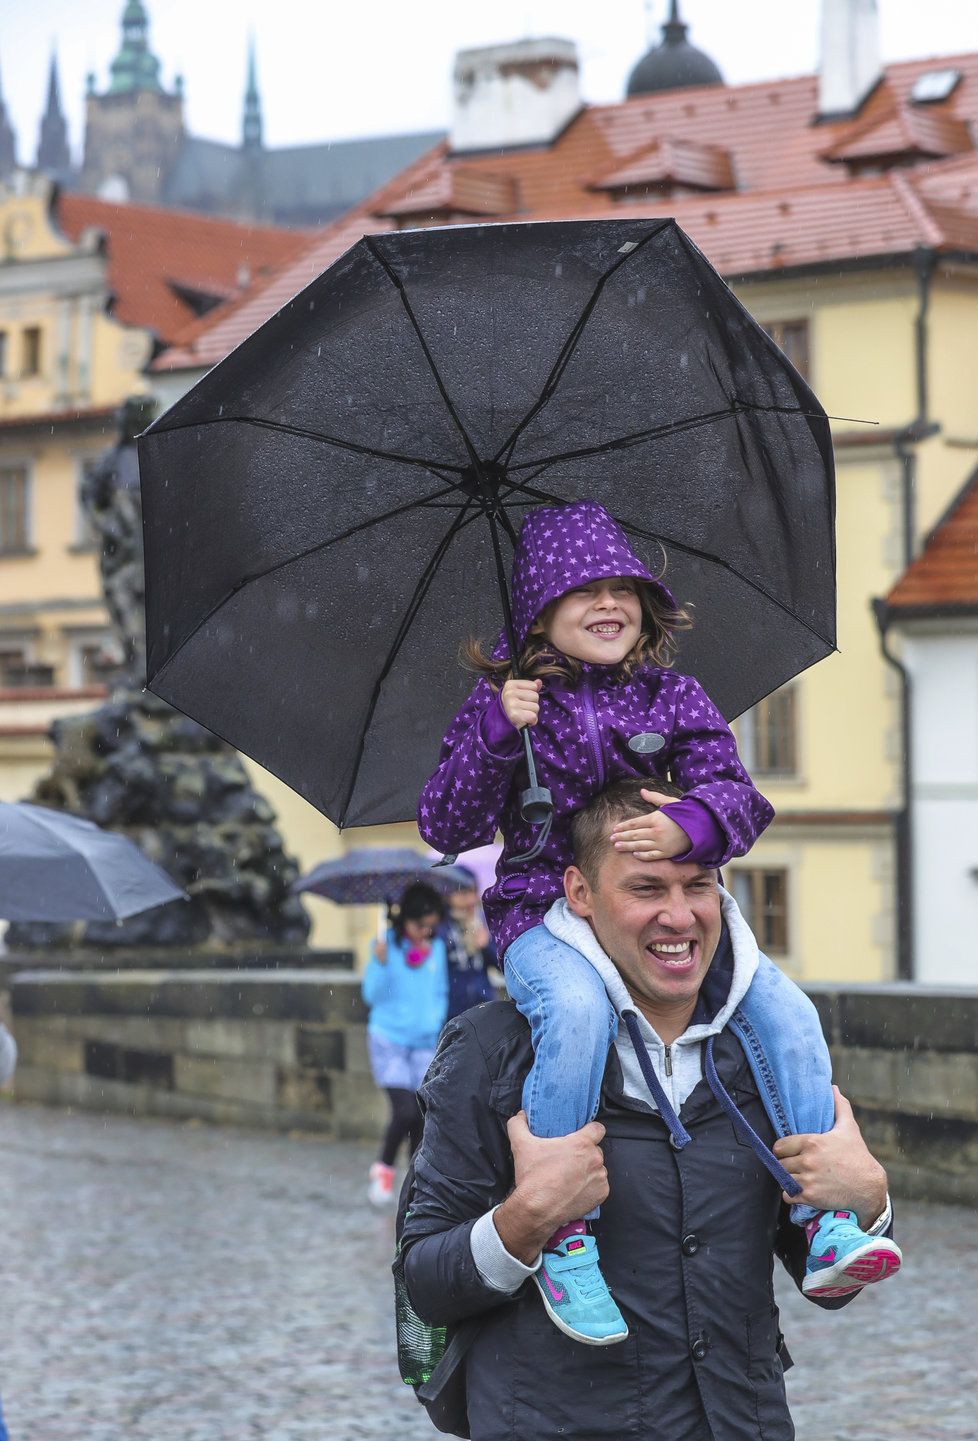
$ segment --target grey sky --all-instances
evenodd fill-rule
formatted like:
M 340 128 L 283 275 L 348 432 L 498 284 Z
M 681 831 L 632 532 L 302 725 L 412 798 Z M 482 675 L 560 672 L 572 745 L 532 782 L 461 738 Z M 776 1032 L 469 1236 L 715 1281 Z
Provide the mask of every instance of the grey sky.
M 564 35 L 577 41 L 582 61 L 582 92 L 588 101 L 621 99 L 628 72 L 665 16 L 667 0 L 603 0 L 483 0 L 267 0 L 148 0 L 151 46 L 162 61 L 166 86 L 178 71 L 185 77 L 187 121 L 193 134 L 238 141 L 248 32 L 255 31 L 267 144 L 447 127 L 452 56 L 458 48 L 537 34 Z M 56 43 L 73 150 L 81 148 L 85 73 L 94 69 L 99 90 L 105 87 L 109 63 L 118 47 L 122 0 L 0 0 L 0 87 L 17 132 L 20 162 L 33 161 L 52 41 Z M 711 54 L 729 82 L 740 83 L 811 71 L 817 64 L 819 0 L 683 0 L 682 11 L 691 28 L 691 39 Z M 880 0 L 883 54 L 886 60 L 978 50 L 978 9 L 973 0 Z

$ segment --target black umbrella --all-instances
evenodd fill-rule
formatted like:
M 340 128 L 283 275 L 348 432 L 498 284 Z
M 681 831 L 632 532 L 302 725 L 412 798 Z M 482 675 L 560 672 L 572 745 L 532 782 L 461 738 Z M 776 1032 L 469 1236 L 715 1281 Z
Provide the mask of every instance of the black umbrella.
M 81 817 L 28 803 L 0 803 L 0 918 L 17 922 L 45 921 L 53 923 L 120 920 L 178 899 L 186 899 L 185 894 L 124 835 L 104 830 Z
M 354 848 L 343 856 L 321 863 L 293 884 L 292 889 L 296 893 L 311 892 L 341 904 L 385 903 L 394 900 L 412 882 L 423 881 L 440 891 L 447 892 L 472 886 L 472 874 L 450 866 L 434 866 L 431 857 L 409 847 Z
M 452 228 L 365 237 L 156 421 L 139 441 L 145 536 L 149 687 L 253 757 L 341 825 L 388 822 L 413 817 L 419 788 L 436 763 L 440 736 L 471 682 L 454 660 L 467 633 L 492 638 L 505 620 L 505 574 L 513 538 L 528 505 L 592 497 L 613 512 L 654 569 L 668 556 L 668 583 L 681 602 L 695 603 L 698 623 L 683 639 L 677 667 L 695 674 L 729 718 L 834 649 L 834 495 L 829 425 L 812 392 L 674 221 L 625 220 Z

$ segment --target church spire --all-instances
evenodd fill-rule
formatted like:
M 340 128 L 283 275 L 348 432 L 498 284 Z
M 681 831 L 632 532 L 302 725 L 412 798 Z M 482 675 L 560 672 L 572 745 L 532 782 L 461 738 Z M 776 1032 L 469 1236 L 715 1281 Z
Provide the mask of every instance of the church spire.
M 255 47 L 254 36 L 249 38 L 246 89 L 244 101 L 242 132 L 242 149 L 249 153 L 262 150 L 263 138 L 263 130 L 260 98 L 257 85 Z
M 150 51 L 148 42 L 149 20 L 142 0 L 126 0 L 122 18 L 122 43 L 118 54 L 111 64 L 110 94 L 120 94 L 146 90 L 160 91 L 162 87 L 159 79 L 160 61 Z
M 49 71 L 46 107 L 40 126 L 36 162 L 37 169 L 55 177 L 60 176 L 71 169 L 71 161 L 66 120 L 62 108 L 56 54 L 52 48 Z
M 0 180 L 11 174 L 16 167 L 16 137 L 6 111 L 1 88 L 0 89 Z

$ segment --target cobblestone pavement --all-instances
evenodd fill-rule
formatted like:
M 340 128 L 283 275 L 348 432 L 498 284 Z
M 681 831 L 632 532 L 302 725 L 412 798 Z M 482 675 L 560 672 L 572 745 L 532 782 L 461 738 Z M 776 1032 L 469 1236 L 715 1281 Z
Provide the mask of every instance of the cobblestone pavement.
M 349 1441 L 356 1438 L 431 1439 L 437 1434 L 395 1372 L 390 1292 L 391 1216 L 372 1213 L 362 1201 L 367 1147 L 196 1126 L 65 1113 L 0 1104 L 0 1233 L 3 1237 L 0 1380 L 12 1441 Z M 900 1207 L 900 1235 L 910 1255 L 901 1278 L 860 1299 L 843 1317 L 824 1315 L 782 1286 L 785 1329 L 797 1364 L 787 1380 L 800 1441 L 976 1441 L 978 1304 L 973 1221 L 962 1208 Z

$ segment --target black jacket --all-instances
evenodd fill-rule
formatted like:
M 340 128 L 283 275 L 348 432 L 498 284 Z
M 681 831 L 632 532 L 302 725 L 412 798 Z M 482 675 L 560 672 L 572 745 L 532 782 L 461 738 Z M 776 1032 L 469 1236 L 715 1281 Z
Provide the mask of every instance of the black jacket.
M 588 1441 L 790 1441 L 795 1434 L 786 1403 L 782 1369 L 791 1364 L 783 1345 L 773 1293 L 773 1257 L 778 1254 L 799 1286 L 807 1250 L 803 1231 L 790 1223 L 778 1188 L 749 1147 L 739 1141 L 704 1079 L 687 1099 L 680 1116 L 694 1141 L 676 1152 L 658 1115 L 622 1094 L 620 1069 L 614 1048 L 610 1053 L 598 1119 L 607 1127 L 603 1145 L 611 1191 L 594 1226 L 605 1276 L 630 1326 L 629 1339 L 612 1347 L 589 1347 L 568 1339 L 549 1320 L 532 1281 L 510 1298 L 487 1286 L 475 1267 L 468 1240 L 473 1222 L 508 1194 L 514 1179 L 505 1122 L 520 1109 L 523 1082 L 533 1059 L 527 1024 L 509 1002 L 484 1005 L 449 1023 L 421 1093 L 427 1116 L 402 1243 L 407 1288 L 417 1313 L 432 1324 L 448 1324 L 481 1314 L 484 1321 L 465 1359 L 471 1441 L 546 1441 L 557 1437 Z M 775 1139 L 746 1060 L 734 1036 L 724 1031 L 714 1043 L 718 1073 L 746 1118 L 769 1145 Z M 816 1303 L 834 1310 L 852 1297 Z

